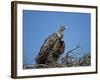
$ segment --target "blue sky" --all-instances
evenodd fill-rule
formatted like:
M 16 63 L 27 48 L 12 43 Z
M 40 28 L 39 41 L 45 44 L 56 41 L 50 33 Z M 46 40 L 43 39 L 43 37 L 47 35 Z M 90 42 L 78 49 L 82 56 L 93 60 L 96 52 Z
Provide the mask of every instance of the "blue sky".
M 36 56 L 39 52 L 40 48 L 42 45 L 45 39 L 53 33 L 57 31 L 61 25 L 63 25 L 69 28 L 68 29 L 68 30 L 64 32 L 65 49 L 65 53 L 70 49 L 71 49 L 77 46 L 77 45 L 81 45 L 81 46 L 83 49 L 85 53 L 91 52 L 90 51 L 90 28 L 91 24 L 90 26 L 91 15 L 88 13 L 82 13 L 66 12 L 54 12 L 40 11 L 24 10 L 23 11 L 23 41 L 24 39 L 23 44 L 24 44 L 23 47 L 24 61 L 23 59 L 24 64 L 34 64 L 35 62 L 34 60 Z M 81 56 L 85 54 L 82 51 L 79 55 Z

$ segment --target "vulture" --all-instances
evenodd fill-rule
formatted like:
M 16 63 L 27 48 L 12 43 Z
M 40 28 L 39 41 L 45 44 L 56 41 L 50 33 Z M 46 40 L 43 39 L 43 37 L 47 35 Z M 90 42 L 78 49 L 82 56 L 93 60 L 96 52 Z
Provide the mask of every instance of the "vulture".
M 48 64 L 48 63 L 53 61 L 57 61 L 58 59 L 61 55 L 62 54 L 64 53 L 65 45 L 65 41 L 64 43 L 63 38 L 64 34 L 63 36 L 64 29 L 65 30 L 67 29 L 63 26 L 60 26 L 59 30 L 48 37 L 44 42 L 40 49 L 39 53 L 36 58 L 36 64 Z

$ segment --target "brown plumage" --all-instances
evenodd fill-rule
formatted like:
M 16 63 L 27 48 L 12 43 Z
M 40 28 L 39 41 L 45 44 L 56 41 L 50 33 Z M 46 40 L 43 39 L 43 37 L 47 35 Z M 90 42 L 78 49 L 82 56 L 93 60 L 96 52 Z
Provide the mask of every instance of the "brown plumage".
M 63 54 L 65 46 L 65 44 L 63 40 L 62 41 L 63 36 L 63 32 L 65 29 L 64 25 L 63 27 L 62 25 L 59 30 L 57 31 L 59 32 L 54 33 L 45 40 L 41 48 L 40 47 L 40 51 L 37 57 L 36 58 L 36 64 L 46 64 L 53 61 L 57 61 L 61 54 Z

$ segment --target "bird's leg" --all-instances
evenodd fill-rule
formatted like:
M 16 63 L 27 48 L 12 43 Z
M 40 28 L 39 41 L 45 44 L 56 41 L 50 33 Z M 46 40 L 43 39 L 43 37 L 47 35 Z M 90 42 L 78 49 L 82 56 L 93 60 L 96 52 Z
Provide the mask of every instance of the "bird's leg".
M 47 58 L 46 65 L 48 65 L 50 67 L 58 67 L 59 65 L 55 59 L 53 58 L 53 54 L 54 53 L 50 52 Z
M 52 63 L 53 61 L 53 57 L 52 53 L 48 53 L 50 54 L 48 55 L 46 63 Z
M 51 67 L 55 67 L 55 61 L 53 57 L 53 53 L 51 52 L 50 52 L 47 58 L 46 64 Z

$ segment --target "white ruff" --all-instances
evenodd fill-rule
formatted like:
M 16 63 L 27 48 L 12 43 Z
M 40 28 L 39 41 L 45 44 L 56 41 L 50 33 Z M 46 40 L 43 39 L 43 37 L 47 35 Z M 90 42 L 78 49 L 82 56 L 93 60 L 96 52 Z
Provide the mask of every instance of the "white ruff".
M 58 37 L 60 38 L 61 36 L 59 32 L 57 32 Z

